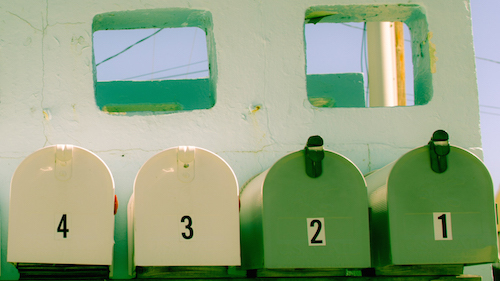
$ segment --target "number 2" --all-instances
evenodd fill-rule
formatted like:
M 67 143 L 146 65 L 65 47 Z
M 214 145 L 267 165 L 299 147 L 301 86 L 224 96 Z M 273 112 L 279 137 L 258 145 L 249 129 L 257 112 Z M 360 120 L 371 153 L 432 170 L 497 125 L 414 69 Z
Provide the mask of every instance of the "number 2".
M 326 245 L 325 234 L 325 229 L 324 218 L 307 218 L 308 238 L 308 245 L 311 246 L 324 246 Z
M 310 222 L 310 227 L 314 227 L 315 223 L 316 224 L 318 225 L 316 231 L 314 235 L 310 241 L 311 244 L 321 244 L 324 242 L 321 240 L 316 240 L 318 236 L 321 231 L 322 225 L 321 221 L 315 219 Z
M 60 220 L 58 225 L 57 230 L 58 233 L 61 232 L 63 233 L 63 238 L 67 238 L 67 234 L 69 231 L 69 229 L 67 227 L 67 214 L 63 214 Z
M 189 232 L 189 234 L 187 234 L 184 232 L 181 233 L 182 237 L 187 240 L 192 239 L 194 234 L 194 231 L 192 227 L 192 218 L 189 216 L 186 215 L 181 218 L 181 222 L 184 223 L 186 219 L 187 221 L 187 225 L 186 223 L 185 227 Z

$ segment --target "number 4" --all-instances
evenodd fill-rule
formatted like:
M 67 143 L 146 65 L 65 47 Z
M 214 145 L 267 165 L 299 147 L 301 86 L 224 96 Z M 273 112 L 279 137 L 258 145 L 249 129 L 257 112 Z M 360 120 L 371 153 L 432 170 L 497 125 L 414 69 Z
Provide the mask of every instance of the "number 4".
M 437 212 L 433 213 L 434 235 L 435 240 L 452 240 L 452 234 L 451 213 L 449 212 Z
M 67 238 L 67 234 L 69 231 L 68 227 L 67 226 L 67 214 L 63 214 L 60 220 L 58 225 L 57 230 L 58 233 L 62 232 L 63 234 L 63 238 Z

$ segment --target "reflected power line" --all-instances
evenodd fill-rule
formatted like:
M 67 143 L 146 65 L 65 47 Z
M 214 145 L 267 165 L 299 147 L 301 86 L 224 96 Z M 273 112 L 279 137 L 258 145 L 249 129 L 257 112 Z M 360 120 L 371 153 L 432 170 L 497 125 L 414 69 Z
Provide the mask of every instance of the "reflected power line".
M 103 63 L 108 61 L 122 54 L 130 49 L 134 46 L 138 44 L 139 44 L 155 35 L 164 29 L 165 28 L 161 28 L 150 35 L 149 35 L 143 38 L 131 45 L 127 47 L 123 50 L 116 54 L 111 56 L 96 64 L 96 67 Z
M 204 61 L 200 61 L 183 65 L 178 66 L 157 71 L 139 75 L 131 77 L 125 78 L 122 80 L 128 80 L 137 78 L 150 75 L 153 74 L 164 72 L 180 68 L 185 67 L 192 65 L 203 63 L 209 61 L 207 60 L 202 60 Z M 198 72 L 191 72 L 189 73 L 183 73 L 185 74 L 200 73 Z M 208 71 L 208 69 L 204 70 L 202 71 Z M 158 79 L 163 79 L 161 78 L 155 78 Z

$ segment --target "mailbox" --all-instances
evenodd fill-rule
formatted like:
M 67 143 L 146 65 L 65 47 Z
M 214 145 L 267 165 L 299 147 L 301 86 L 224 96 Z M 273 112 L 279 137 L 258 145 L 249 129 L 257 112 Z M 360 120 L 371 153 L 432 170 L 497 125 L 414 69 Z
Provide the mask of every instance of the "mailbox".
M 190 146 L 181 146 L 162 151 L 151 158 L 142 166 L 136 177 L 132 196 L 129 202 L 129 229 L 130 273 L 132 274 L 136 266 L 145 267 L 184 266 L 240 266 L 238 183 L 233 171 L 223 159 L 208 150 Z
M 391 164 L 366 176 L 371 214 L 370 228 L 371 226 L 372 264 L 376 267 L 391 265 L 418 265 L 471 264 L 495 262 L 498 256 L 497 245 L 495 211 L 492 180 L 487 169 L 479 158 L 464 149 L 448 144 L 448 134 L 444 131 L 440 130 L 435 132 L 428 145 L 413 149 Z
M 73 145 L 54 145 L 38 150 L 23 160 L 14 173 L 11 183 L 9 217 L 7 261 L 15 263 L 23 263 L 89 265 L 97 265 L 108 266 L 112 264 L 114 239 L 114 184 L 112 176 L 108 168 L 100 158 L 88 150 Z M 37 265 L 37 270 L 44 267 Z M 92 268 L 99 271 L 103 270 Z
M 242 191 L 240 198 L 241 202 L 240 218 L 241 222 L 242 266 L 247 269 L 268 269 L 272 270 L 277 269 L 311 269 L 315 270 L 339 268 L 370 268 L 369 226 L 367 194 L 365 180 L 359 169 L 347 158 L 334 152 L 322 149 L 323 141 L 319 136 L 312 136 L 304 150 L 293 152 L 280 159 L 270 168 L 248 182 Z

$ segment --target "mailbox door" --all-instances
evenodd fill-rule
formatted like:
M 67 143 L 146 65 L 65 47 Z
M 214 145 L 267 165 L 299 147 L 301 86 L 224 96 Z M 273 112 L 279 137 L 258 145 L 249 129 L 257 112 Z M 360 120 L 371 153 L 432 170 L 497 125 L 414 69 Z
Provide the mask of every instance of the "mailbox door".
M 322 163 L 323 173 L 317 178 L 310 178 L 305 171 L 305 160 L 303 150 L 288 155 L 278 161 L 269 171 L 265 179 L 263 189 L 263 224 L 264 258 L 265 268 L 365 268 L 370 266 L 369 234 L 367 192 L 364 178 L 357 167 L 349 160 L 340 155 L 326 150 Z
M 235 175 L 225 161 L 216 155 L 204 149 L 192 147 L 180 147 L 166 150 L 154 156 L 145 163 L 137 175 L 134 188 L 134 229 L 135 265 L 140 266 L 191 266 L 240 265 L 238 187 Z
M 443 173 L 435 173 L 430 169 L 429 151 L 428 147 L 418 148 L 404 155 L 394 166 L 389 176 L 387 193 L 392 261 L 393 264 L 440 264 L 493 262 L 498 258 L 497 246 L 495 213 L 492 181 L 488 171 L 484 165 L 476 156 L 465 150 L 451 145 L 451 150 L 447 157 L 447 170 Z
M 113 252 L 114 238 L 114 183 L 110 172 L 106 165 L 95 155 L 89 151 L 82 148 L 66 145 L 59 145 L 47 147 L 37 151 L 29 156 L 19 165 L 14 174 L 11 183 L 7 258 L 8 262 L 30 263 L 111 265 Z

